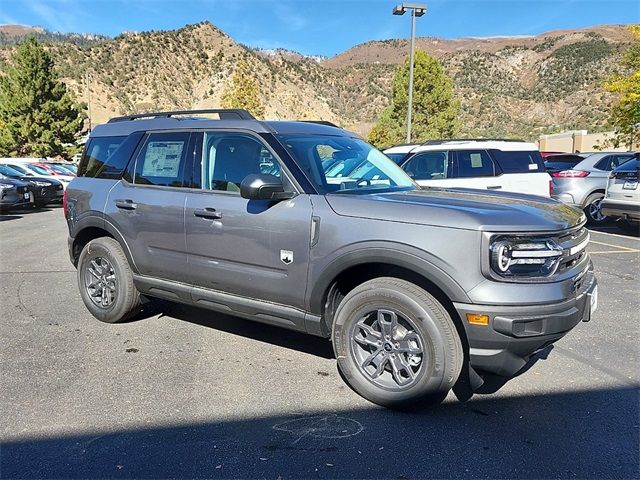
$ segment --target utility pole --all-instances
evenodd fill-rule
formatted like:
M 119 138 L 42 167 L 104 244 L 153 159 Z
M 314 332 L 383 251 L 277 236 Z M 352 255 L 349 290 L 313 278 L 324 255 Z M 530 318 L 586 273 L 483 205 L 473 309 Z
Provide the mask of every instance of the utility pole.
M 411 26 L 410 49 L 410 61 L 409 78 L 408 97 L 407 120 L 407 126 L 406 143 L 411 143 L 412 115 L 413 93 L 414 63 L 415 37 L 416 17 L 422 17 L 426 12 L 426 5 L 410 3 L 404 3 L 393 8 L 393 15 L 403 15 L 406 11 L 411 10 Z
M 92 130 L 92 122 L 91 117 L 92 113 L 91 108 L 91 92 L 89 82 L 89 74 L 87 71 L 85 74 L 86 93 L 87 97 L 88 113 L 89 127 L 88 129 L 90 133 Z

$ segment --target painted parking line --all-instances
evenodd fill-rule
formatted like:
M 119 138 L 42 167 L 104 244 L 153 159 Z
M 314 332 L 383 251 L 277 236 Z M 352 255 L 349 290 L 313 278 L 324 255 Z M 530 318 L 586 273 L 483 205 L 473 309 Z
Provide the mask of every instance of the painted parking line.
M 628 235 L 624 235 L 616 233 L 607 232 L 598 230 L 591 230 L 590 228 L 589 232 L 592 234 L 598 234 L 616 237 L 628 240 L 640 242 L 640 238 Z
M 593 241 L 595 240 L 590 240 L 589 244 L 590 243 L 610 247 L 630 252 L 640 252 L 640 249 L 636 249 L 628 247 L 611 244 L 603 242 Z

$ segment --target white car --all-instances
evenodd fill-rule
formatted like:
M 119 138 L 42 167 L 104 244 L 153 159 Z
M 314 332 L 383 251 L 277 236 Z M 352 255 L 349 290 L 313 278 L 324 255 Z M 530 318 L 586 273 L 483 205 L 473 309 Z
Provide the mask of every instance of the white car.
M 399 145 L 387 149 L 383 152 L 402 167 L 419 185 L 434 187 L 455 187 L 523 193 L 547 197 L 551 196 L 551 178 L 545 169 L 544 163 L 537 146 L 533 143 L 514 140 L 433 140 L 420 144 Z

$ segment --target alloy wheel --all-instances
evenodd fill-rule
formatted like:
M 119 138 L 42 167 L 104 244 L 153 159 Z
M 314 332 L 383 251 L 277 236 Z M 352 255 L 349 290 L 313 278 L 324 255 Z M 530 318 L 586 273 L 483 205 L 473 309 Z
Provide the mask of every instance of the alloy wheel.
M 424 366 L 425 360 L 424 343 L 413 322 L 397 312 L 387 309 L 378 309 L 368 313 L 355 323 L 351 330 L 350 339 L 351 352 L 360 372 L 372 383 L 389 390 L 404 390 L 412 386 L 417 380 Z
M 114 268 L 110 261 L 103 257 L 95 257 L 87 264 L 84 274 L 85 287 L 89 297 L 95 305 L 105 309 L 110 307 L 115 301 L 117 293 L 117 280 Z

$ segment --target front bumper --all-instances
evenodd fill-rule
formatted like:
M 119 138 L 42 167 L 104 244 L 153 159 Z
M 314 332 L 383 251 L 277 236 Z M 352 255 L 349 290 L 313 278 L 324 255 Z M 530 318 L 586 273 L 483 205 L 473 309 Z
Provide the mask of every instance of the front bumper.
M 601 204 L 601 210 L 604 215 L 608 216 L 634 220 L 640 220 L 640 203 L 634 202 L 617 201 L 615 200 L 605 198 Z
M 579 323 L 589 321 L 591 316 L 591 299 L 597 286 L 597 282 L 593 270 L 588 270 L 576 283 L 574 297 L 558 303 L 541 305 L 507 306 L 475 305 L 455 303 L 454 305 L 464 323 L 469 344 L 470 365 L 479 372 L 486 372 L 505 377 L 512 377 L 525 366 L 532 355 L 563 337 L 567 333 Z M 490 319 L 488 326 L 473 325 L 466 323 L 466 313 L 471 313 L 489 315 Z

